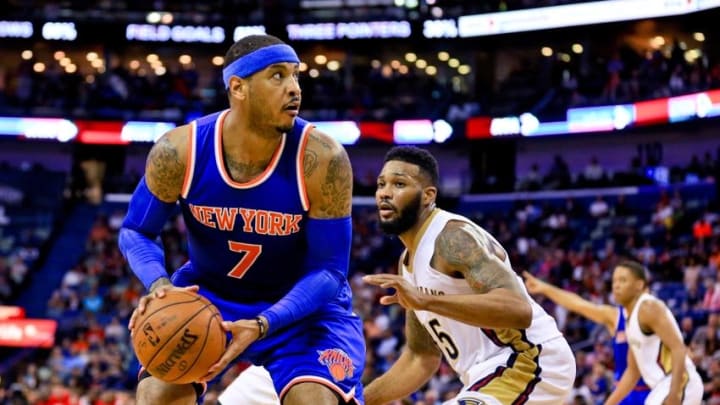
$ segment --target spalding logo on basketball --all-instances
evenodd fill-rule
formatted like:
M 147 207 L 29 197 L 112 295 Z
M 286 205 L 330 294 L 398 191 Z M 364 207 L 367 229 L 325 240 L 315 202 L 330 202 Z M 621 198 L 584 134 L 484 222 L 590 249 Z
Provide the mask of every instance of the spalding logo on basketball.
M 163 298 L 154 298 L 149 301 L 142 316 L 136 320 L 133 336 L 133 346 L 139 361 L 152 376 L 171 383 L 182 384 L 194 382 L 207 373 L 208 369 L 220 359 L 225 349 L 226 334 L 221 325 L 222 319 L 216 307 L 201 295 L 183 290 L 170 289 Z

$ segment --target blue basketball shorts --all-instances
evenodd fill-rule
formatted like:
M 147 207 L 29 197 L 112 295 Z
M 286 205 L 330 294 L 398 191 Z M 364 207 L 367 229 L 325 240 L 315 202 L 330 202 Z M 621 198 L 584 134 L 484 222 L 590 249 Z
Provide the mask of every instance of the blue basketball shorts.
M 275 389 L 282 401 L 289 388 L 299 383 L 314 382 L 327 386 L 347 402 L 360 404 L 364 403 L 361 379 L 365 364 L 365 343 L 361 319 L 342 305 L 331 302 L 302 320 L 282 330 L 273 331 L 266 337 L 253 343 L 242 353 L 238 356 L 237 360 L 246 360 L 266 368 L 271 375 Z M 207 298 L 217 307 L 225 321 L 231 321 L 243 319 L 253 319 L 272 304 L 267 302 L 251 303 L 240 303 L 227 300 L 214 294 L 200 285 L 199 293 Z M 173 284 L 177 286 L 190 285 L 178 277 L 173 277 Z

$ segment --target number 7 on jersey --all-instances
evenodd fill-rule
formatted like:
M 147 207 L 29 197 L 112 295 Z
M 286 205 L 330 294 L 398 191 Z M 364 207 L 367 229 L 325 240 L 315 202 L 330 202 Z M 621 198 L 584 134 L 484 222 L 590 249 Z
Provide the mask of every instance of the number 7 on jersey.
M 229 249 L 234 252 L 244 253 L 238 262 L 227 275 L 230 277 L 241 279 L 258 258 L 262 251 L 262 245 L 256 244 L 251 244 L 234 241 L 228 241 Z

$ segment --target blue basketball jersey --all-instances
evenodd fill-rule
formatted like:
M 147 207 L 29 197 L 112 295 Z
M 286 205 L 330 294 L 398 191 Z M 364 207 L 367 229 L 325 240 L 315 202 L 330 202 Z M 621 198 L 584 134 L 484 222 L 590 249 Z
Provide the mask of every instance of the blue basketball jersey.
M 309 269 L 305 230 L 309 206 L 304 184 L 303 164 L 304 150 L 312 125 L 296 117 L 293 129 L 284 135 L 267 168 L 252 180 L 242 183 L 234 181 L 226 169 L 222 144 L 222 126 L 226 111 L 209 115 L 192 122 L 187 172 L 180 200 L 183 217 L 187 225 L 189 261 L 172 275 L 173 284 L 180 286 L 199 284 L 201 293 L 219 309 L 224 320 L 250 319 L 283 297 Z M 362 403 L 363 394 L 361 380 L 365 362 L 365 348 L 361 320 L 351 310 L 350 284 L 346 281 L 332 301 L 304 319 L 250 344 L 238 358 L 265 366 L 272 376 L 275 387 L 281 398 L 290 386 L 298 382 L 313 381 L 327 385 L 349 402 Z
M 312 125 L 300 118 L 296 118 L 293 130 L 284 135 L 266 170 L 252 180 L 242 183 L 234 181 L 226 168 L 222 143 L 222 126 L 227 110 L 203 117 L 191 123 L 192 133 L 190 140 L 187 172 L 180 201 L 182 212 L 188 231 L 188 249 L 193 271 L 191 275 L 183 275 L 186 280 L 208 289 L 218 296 L 238 302 L 275 301 L 284 296 L 304 273 L 306 251 L 304 227 L 309 206 L 305 191 L 302 165 L 306 141 Z
M 625 330 L 625 321 L 624 310 L 622 306 L 617 306 L 619 314 L 615 333 L 612 339 L 613 344 L 614 366 L 614 377 L 616 384 L 619 380 L 627 367 L 627 355 L 629 347 Z M 645 399 L 649 393 L 650 389 L 641 377 L 633 391 L 621 403 L 621 405 L 635 405 L 643 404 Z

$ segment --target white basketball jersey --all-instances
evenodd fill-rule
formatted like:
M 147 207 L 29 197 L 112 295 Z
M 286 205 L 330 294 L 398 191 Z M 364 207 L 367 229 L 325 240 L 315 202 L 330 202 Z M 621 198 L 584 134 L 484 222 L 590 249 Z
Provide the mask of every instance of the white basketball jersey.
M 655 297 L 647 293 L 643 293 L 637 301 L 627 321 L 626 332 L 629 345 L 634 355 L 643 380 L 647 383 L 649 387 L 653 388 L 662 380 L 671 374 L 672 366 L 671 352 L 669 348 L 663 345 L 660 338 L 655 334 L 646 335 L 640 328 L 638 317 L 638 313 L 641 303 L 648 300 L 658 300 Z M 684 365 L 689 375 L 695 372 L 695 367 L 690 358 L 686 356 Z M 663 308 L 666 313 L 671 319 L 675 319 L 671 311 L 663 303 Z M 673 322 L 673 327 L 679 336 L 681 334 L 677 322 Z
M 537 350 L 538 345 L 561 336 L 555 320 L 546 313 L 528 294 L 521 279 L 516 276 L 520 286 L 531 303 L 533 314 L 531 326 L 527 329 L 487 329 L 474 326 L 428 311 L 415 311 L 417 318 L 425 327 L 443 353 L 444 357 L 457 373 L 464 384 L 468 384 L 468 371 L 473 365 L 497 356 L 509 357 L 522 352 L 530 353 Z M 434 295 L 455 295 L 476 293 L 465 280 L 451 277 L 432 268 L 431 261 L 434 252 L 435 240 L 448 221 L 453 220 L 463 221 L 473 226 L 487 238 L 498 243 L 490 234 L 467 218 L 438 209 L 435 209 L 419 231 L 414 248 L 410 250 L 413 255 L 408 267 L 404 265 L 406 252 L 401 256 L 400 267 L 402 276 L 423 293 Z M 506 253 L 505 267 L 509 273 L 515 274 Z

